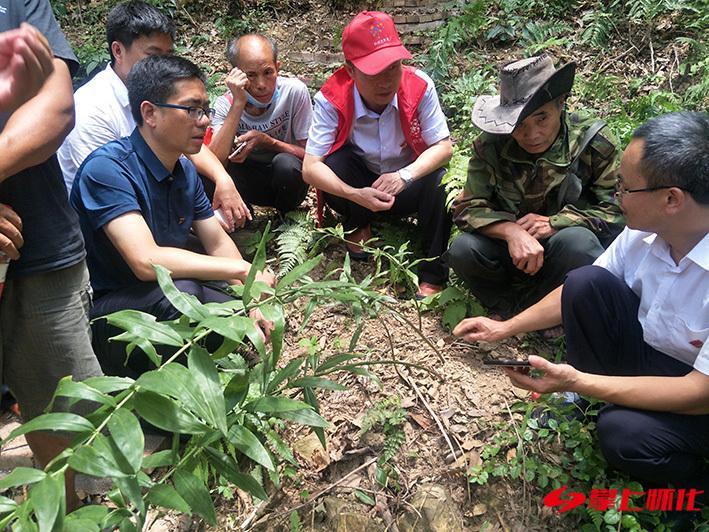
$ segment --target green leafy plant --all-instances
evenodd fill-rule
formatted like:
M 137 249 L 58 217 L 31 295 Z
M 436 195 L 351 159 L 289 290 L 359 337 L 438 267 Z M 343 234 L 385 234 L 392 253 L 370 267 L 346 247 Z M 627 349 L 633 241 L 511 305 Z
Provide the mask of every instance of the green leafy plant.
M 393 395 L 379 402 L 364 415 L 360 432 L 360 438 L 368 433 L 376 432 L 383 436 L 383 446 L 377 462 L 377 469 L 375 473 L 376 480 L 382 487 L 386 487 L 396 482 L 397 474 L 392 462 L 398 454 L 406 439 L 404 424 L 407 419 L 407 411 L 401 407 L 401 400 L 399 396 Z
M 296 266 L 305 262 L 311 254 L 314 242 L 317 236 L 314 219 L 306 212 L 295 211 L 287 213 L 285 221 L 276 230 L 276 244 L 279 261 L 279 269 L 278 276 L 280 277 L 288 273 Z
M 376 313 L 391 299 L 369 286 L 355 283 L 345 271 L 339 277 L 316 281 L 307 276 L 323 257 L 312 258 L 283 276 L 274 289 L 254 280 L 255 272 L 265 265 L 265 234 L 253 262 L 254 268 L 243 286 L 233 287 L 240 299 L 221 304 L 202 304 L 192 296 L 178 292 L 166 269 L 156 266 L 159 284 L 170 301 L 184 316 L 171 322 L 157 322 L 153 316 L 129 309 L 106 317 L 110 323 L 125 331 L 115 338 L 126 343 L 129 356 L 148 356 L 156 367 L 137 378 L 99 377 L 76 383 L 67 377 L 60 382 L 54 397 L 93 401 L 99 408 L 87 415 L 52 412 L 36 418 L 13 431 L 3 443 L 34 430 L 60 431 L 74 435 L 74 444 L 42 470 L 19 468 L 0 482 L 0 490 L 29 485 L 29 497 L 19 504 L 6 497 L 0 498 L 0 526 L 28 530 L 119 528 L 123 530 L 141 530 L 149 507 L 154 506 L 195 514 L 213 525 L 216 520 L 209 485 L 237 486 L 258 500 L 267 500 L 269 487 L 277 489 L 296 464 L 292 451 L 281 436 L 286 424 L 295 423 L 311 427 L 325 443 L 322 430 L 329 425 L 319 414 L 317 391 L 344 389 L 330 377 L 341 370 L 367 376 L 369 363 L 353 352 L 339 353 L 326 358 L 315 351 L 280 366 L 285 328 L 283 305 L 304 297 L 309 302 L 302 318 L 306 323 L 315 307 L 343 303 L 365 315 Z M 64 477 L 67 467 L 87 475 L 112 478 L 114 488 L 108 495 L 114 507 L 91 505 L 65 516 Z M 171 448 L 143 457 L 144 439 L 139 419 L 174 434 Z M 274 324 L 268 345 L 247 315 L 256 308 Z M 224 339 L 220 347 L 211 353 L 205 348 L 204 340 L 215 333 Z M 246 357 L 255 358 L 255 364 L 247 364 Z M 159 468 L 151 477 L 146 471 Z

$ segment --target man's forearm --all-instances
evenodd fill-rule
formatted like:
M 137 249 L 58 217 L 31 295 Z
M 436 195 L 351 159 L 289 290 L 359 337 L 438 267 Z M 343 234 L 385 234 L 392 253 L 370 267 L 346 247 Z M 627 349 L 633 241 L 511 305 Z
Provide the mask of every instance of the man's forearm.
M 222 165 L 226 165 L 233 146 L 234 140 L 238 130 L 238 125 L 244 108 L 232 105 L 223 122 L 219 129 L 214 133 L 209 147 Z
M 201 149 L 197 154 L 189 155 L 190 160 L 194 163 L 199 173 L 216 184 L 218 183 L 220 179 L 228 179 L 231 183 L 231 178 L 223 165 L 212 151 L 207 146 L 203 145 Z
M 557 288 L 548 294 L 540 301 L 505 322 L 506 325 L 509 329 L 507 336 L 528 332 L 545 329 L 559 325 L 562 321 L 561 310 L 561 297 L 563 285 Z
M 525 232 L 525 230 L 516 223 L 509 221 L 498 221 L 477 229 L 478 232 L 483 235 L 492 238 L 507 241 L 515 236 L 518 232 Z
M 571 391 L 590 396 L 612 404 L 645 410 L 660 411 L 694 415 L 709 414 L 709 377 L 694 369 L 689 374 L 682 377 L 648 376 L 621 377 L 590 374 L 579 372 L 577 381 Z
M 263 149 L 278 153 L 288 153 L 297 157 L 302 160 L 305 155 L 305 150 L 303 146 L 287 143 L 271 137 L 268 137 L 267 143 L 262 146 Z
M 447 164 L 452 156 L 452 143 L 448 138 L 429 147 L 413 162 L 405 167 L 411 172 L 414 180 L 425 176 Z
M 54 154 L 74 125 L 74 108 L 71 78 L 65 61 L 54 58 L 54 73 L 49 77 L 37 95 L 20 106 L 10 117 L 0 135 L 0 182 L 27 168 L 41 164 Z
M 222 280 L 227 281 L 235 279 L 245 280 L 250 268 L 250 264 L 242 259 L 227 257 L 204 255 L 179 248 L 155 246 L 145 257 L 141 257 L 138 263 L 129 265 L 136 276 L 142 281 L 155 281 L 156 277 L 152 264 L 159 264 L 170 270 L 174 279 L 189 278 L 204 280 Z
M 328 167 L 322 159 L 316 156 L 306 154 L 303 166 L 303 177 L 304 181 L 318 189 L 342 198 L 351 199 L 355 193 L 355 189 L 344 182 Z

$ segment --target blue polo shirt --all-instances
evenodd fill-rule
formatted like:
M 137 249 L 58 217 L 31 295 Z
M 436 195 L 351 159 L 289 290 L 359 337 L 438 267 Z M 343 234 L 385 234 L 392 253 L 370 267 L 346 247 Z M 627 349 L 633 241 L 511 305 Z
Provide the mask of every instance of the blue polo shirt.
M 78 170 L 70 195 L 71 204 L 77 212 L 86 246 L 88 266 L 92 285 L 97 297 L 141 282 L 133 273 L 109 239 L 103 228 L 110 221 L 128 212 L 139 212 L 145 220 L 158 246 L 185 248 L 192 223 L 214 215 L 194 165 L 186 157 L 181 156 L 172 172 L 165 168 L 136 128 L 130 136 L 106 144 L 90 154 Z

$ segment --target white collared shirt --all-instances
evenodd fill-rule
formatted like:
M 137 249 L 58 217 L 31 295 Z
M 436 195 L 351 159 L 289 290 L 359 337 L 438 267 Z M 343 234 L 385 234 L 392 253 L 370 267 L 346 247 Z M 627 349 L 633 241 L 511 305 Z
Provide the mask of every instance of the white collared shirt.
M 136 125 L 130 110 L 127 88 L 109 64 L 103 71 L 77 90 L 74 96 L 76 120 L 74 128 L 66 138 L 57 153 L 58 158 L 67 188 L 70 191 L 77 170 L 86 157 L 97 148 L 109 142 L 130 135 Z
M 353 126 L 349 136 L 349 143 L 353 146 L 354 153 L 362 157 L 369 170 L 379 175 L 398 170 L 415 160 L 414 152 L 408 146 L 401 127 L 398 106 L 398 99 L 396 95 L 380 115 L 367 108 L 355 85 L 354 90 L 354 115 Z M 337 111 L 319 91 L 314 98 L 315 103 L 312 124 L 309 132 L 306 153 L 320 157 L 327 155 L 335 141 L 338 122 Z M 451 136 L 432 80 L 420 70 L 416 70 L 416 74 L 427 82 L 427 89 L 418 107 L 418 114 L 421 126 L 423 139 L 428 146 Z
M 670 254 L 669 245 L 656 234 L 626 228 L 594 264 L 603 267 L 624 281 L 640 299 L 638 318 L 643 330 L 645 342 L 654 348 L 693 367 L 709 376 L 709 233 L 676 265 Z

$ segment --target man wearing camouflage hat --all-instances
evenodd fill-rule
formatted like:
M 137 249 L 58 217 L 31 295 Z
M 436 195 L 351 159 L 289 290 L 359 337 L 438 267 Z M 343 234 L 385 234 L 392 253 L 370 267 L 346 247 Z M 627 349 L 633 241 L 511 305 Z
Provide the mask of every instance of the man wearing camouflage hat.
M 561 284 L 568 271 L 593 262 L 624 226 L 623 217 L 613 197 L 619 158 L 617 143 L 601 122 L 581 113 L 565 113 L 565 100 L 572 87 L 576 65 L 571 62 L 555 70 L 551 57 L 543 55 L 506 64 L 500 71 L 500 96 L 479 96 L 472 112 L 472 122 L 484 132 L 474 142 L 465 187 L 454 203 L 454 221 L 464 232 L 453 241 L 448 253 L 449 264 L 484 305 L 501 314 L 511 314 L 527 307 Z

